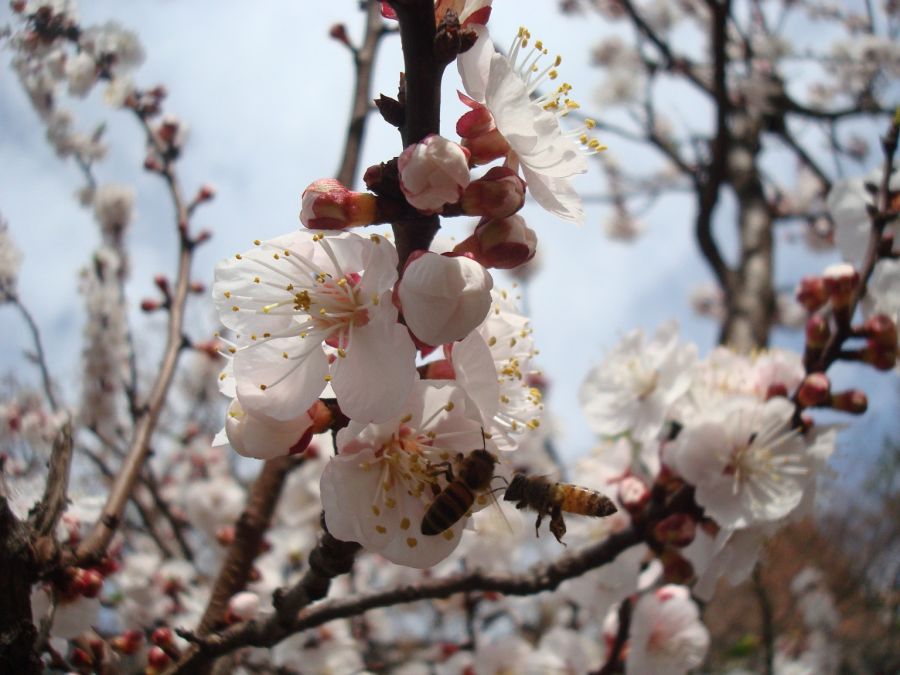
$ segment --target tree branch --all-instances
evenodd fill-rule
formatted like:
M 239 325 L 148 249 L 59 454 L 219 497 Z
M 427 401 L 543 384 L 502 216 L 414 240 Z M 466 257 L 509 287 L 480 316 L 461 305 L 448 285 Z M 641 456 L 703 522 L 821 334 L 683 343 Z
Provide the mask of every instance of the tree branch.
M 29 523 L 38 537 L 51 536 L 61 515 L 66 508 L 68 483 L 73 451 L 73 435 L 71 418 L 66 420 L 58 431 L 54 440 L 49 463 L 49 471 L 42 498 L 32 509 L 29 515 Z

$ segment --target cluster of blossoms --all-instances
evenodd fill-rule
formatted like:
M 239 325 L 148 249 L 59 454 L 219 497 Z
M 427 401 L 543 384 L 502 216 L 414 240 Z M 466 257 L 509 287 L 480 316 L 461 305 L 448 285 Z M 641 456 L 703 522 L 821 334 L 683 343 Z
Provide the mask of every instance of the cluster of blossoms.
M 581 221 L 581 205 L 568 179 L 586 170 L 586 156 L 602 147 L 586 134 L 593 125 L 565 133 L 558 120 L 577 105 L 569 97 L 568 83 L 542 95 L 537 89 L 557 79 L 560 57 L 548 60 L 546 47 L 521 28 L 507 57 L 495 51 L 486 28 L 491 2 L 437 2 L 434 19 L 470 33 L 472 47 L 458 57 L 468 111 L 457 123 L 461 144 L 433 134 L 407 147 L 395 161 L 371 168 L 365 175 L 369 193 L 353 192 L 332 179 L 317 180 L 303 193 L 301 219 L 308 229 L 263 242 L 217 266 L 213 294 L 222 322 L 230 331 L 226 367 L 220 378 L 221 390 L 232 400 L 221 438 L 243 455 L 264 459 L 303 452 L 313 434 L 332 427 L 337 415 L 350 421 L 336 436 L 336 453 L 322 476 L 322 496 L 328 530 L 339 539 L 355 541 L 395 562 L 430 568 L 457 547 L 466 517 L 436 537 L 420 534 L 426 509 L 475 449 L 515 451 L 522 434 L 539 426 L 542 396 L 530 379 L 533 351 L 528 324 L 506 294 L 495 291 L 488 267 L 511 269 L 528 262 L 535 254 L 536 236 L 519 215 L 527 189 L 541 206 L 563 219 Z M 402 262 L 389 236 L 361 236 L 348 228 L 395 220 L 465 214 L 481 217 L 473 235 L 449 250 L 414 250 Z M 503 160 L 475 179 L 472 167 Z M 472 508 L 487 502 L 482 494 Z

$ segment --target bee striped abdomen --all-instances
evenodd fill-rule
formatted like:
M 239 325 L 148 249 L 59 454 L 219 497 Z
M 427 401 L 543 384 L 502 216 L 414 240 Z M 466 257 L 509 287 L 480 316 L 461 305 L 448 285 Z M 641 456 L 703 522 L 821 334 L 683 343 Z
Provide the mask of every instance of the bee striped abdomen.
M 474 494 L 464 483 L 457 481 L 449 484 L 445 490 L 441 492 L 429 507 L 424 516 L 421 527 L 422 535 L 437 535 L 450 528 L 466 514 L 474 502 Z
M 613 502 L 603 494 L 591 489 L 575 485 L 563 484 L 557 484 L 554 489 L 558 496 L 561 492 L 561 498 L 557 502 L 563 511 L 575 514 L 600 517 L 610 515 L 617 510 Z

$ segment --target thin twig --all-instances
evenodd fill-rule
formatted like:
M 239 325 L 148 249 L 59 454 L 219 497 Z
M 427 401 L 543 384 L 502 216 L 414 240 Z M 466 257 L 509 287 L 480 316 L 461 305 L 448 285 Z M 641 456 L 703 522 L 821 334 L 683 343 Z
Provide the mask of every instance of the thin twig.
M 78 548 L 77 557 L 79 561 L 93 560 L 103 555 L 117 528 L 130 493 L 139 477 L 150 446 L 150 442 L 170 387 L 179 355 L 185 344 L 183 333 L 185 306 L 190 284 L 190 271 L 195 245 L 188 235 L 189 214 L 172 161 L 166 161 L 160 172 L 166 181 L 174 208 L 180 245 L 178 267 L 169 314 L 166 345 L 156 380 L 146 403 L 136 420 L 131 442 L 123 465 L 115 478 L 101 516 L 92 530 Z M 144 116 L 136 113 L 151 145 L 159 145 Z
M 52 410 L 55 411 L 59 408 L 53 392 L 53 386 L 48 367 L 39 328 L 29 311 L 16 295 L 13 295 L 7 299 L 17 308 L 28 326 L 31 333 L 35 351 L 35 360 L 41 373 L 42 383 L 44 393 Z

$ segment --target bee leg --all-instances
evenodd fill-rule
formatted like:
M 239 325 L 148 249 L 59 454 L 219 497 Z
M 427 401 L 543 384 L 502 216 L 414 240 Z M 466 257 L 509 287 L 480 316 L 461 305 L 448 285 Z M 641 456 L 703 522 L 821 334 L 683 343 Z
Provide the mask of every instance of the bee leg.
M 539 537 L 539 530 L 543 517 L 544 513 L 539 512 L 538 513 L 535 525 L 535 529 L 536 537 Z
M 567 529 L 565 523 L 560 507 L 556 506 L 551 510 L 550 519 L 550 529 L 558 542 L 566 546 L 562 539 L 565 534 Z

